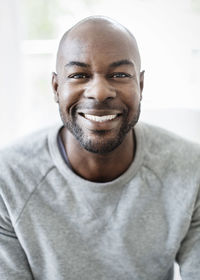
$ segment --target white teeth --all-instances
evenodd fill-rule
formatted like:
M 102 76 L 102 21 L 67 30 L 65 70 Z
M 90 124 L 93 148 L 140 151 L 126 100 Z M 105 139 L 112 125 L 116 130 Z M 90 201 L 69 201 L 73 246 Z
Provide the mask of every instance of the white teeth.
M 115 119 L 117 115 L 115 115 L 117 114 L 113 115 L 97 116 L 88 114 L 84 114 L 84 117 L 87 119 L 98 122 L 102 122 L 114 119 L 114 117 Z

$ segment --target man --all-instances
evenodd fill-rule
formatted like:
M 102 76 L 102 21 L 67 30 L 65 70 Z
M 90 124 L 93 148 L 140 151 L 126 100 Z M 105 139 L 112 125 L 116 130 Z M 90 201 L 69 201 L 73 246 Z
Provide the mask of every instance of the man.
M 200 147 L 163 130 L 143 123 L 137 123 L 139 117 L 144 77 L 144 72 L 140 72 L 140 56 L 135 38 L 127 29 L 112 20 L 102 17 L 90 17 L 80 22 L 64 34 L 59 46 L 57 58 L 57 73 L 53 73 L 52 83 L 54 91 L 55 99 L 58 104 L 63 126 L 45 130 L 28 137 L 24 141 L 2 151 L 0 162 L 0 189 L 1 193 L 0 210 L 0 279 L 75 280 L 75 279 L 96 280 L 173 280 L 173 267 L 175 260 L 179 263 L 183 280 L 197 280 L 200 276 L 200 200 L 199 196 L 200 174 L 199 160 L 200 156 Z

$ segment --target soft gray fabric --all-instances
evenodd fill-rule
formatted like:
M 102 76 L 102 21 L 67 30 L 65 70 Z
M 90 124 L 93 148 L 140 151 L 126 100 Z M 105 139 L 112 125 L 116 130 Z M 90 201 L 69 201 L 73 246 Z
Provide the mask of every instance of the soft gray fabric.
M 0 280 L 27 280 L 32 279 L 45 280 L 173 280 L 173 265 L 176 260 L 181 265 L 182 280 L 200 280 L 200 198 L 198 197 L 200 181 L 200 146 L 186 141 L 164 130 L 146 124 L 138 123 L 135 129 L 137 144 L 137 149 L 134 161 L 128 170 L 117 179 L 107 183 L 96 183 L 87 181 L 79 177 L 68 168 L 59 151 L 56 139 L 59 127 L 48 129 L 34 134 L 15 145 L 2 151 L 0 157 Z

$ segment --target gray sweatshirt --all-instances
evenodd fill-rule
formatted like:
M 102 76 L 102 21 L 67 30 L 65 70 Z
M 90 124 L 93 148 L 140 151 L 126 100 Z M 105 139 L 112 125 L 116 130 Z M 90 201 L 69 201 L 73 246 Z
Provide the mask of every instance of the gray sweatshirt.
M 105 183 L 96 183 L 85 180 L 74 173 L 66 164 L 59 150 L 57 143 L 58 126 L 38 132 L 11 147 L 7 148 L 0 153 L 0 280 L 7 280 L 112 280 L 173 280 L 173 267 L 175 260 L 180 264 L 182 280 L 200 280 L 200 199 L 199 195 L 200 177 L 200 146 L 189 142 L 162 129 L 145 124 L 139 123 L 135 128 L 137 147 L 135 158 L 132 164 L 126 172 L 115 180 Z

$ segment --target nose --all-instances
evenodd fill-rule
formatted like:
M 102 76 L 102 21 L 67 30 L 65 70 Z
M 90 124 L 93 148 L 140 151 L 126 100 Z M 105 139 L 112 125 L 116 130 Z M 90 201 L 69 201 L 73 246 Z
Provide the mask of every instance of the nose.
M 115 98 L 116 96 L 116 92 L 115 88 L 112 87 L 107 80 L 106 77 L 100 76 L 100 75 L 98 76 L 94 76 L 92 80 L 90 82 L 85 90 L 84 95 L 87 98 L 91 99 L 95 99 L 99 101 L 100 102 L 102 102 L 108 99 Z

